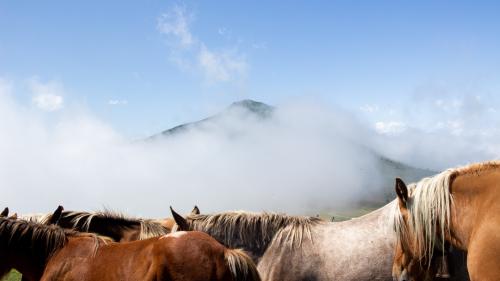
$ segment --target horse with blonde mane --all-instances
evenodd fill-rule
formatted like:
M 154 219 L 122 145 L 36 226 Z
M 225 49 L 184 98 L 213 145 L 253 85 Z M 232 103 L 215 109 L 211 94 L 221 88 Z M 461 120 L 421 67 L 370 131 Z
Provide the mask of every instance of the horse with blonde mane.
M 499 280 L 500 276 L 500 206 L 500 162 L 485 162 L 454 169 L 449 169 L 433 177 L 423 179 L 417 183 L 406 186 L 402 180 L 397 180 L 396 191 L 398 198 L 398 204 L 394 213 L 394 228 L 398 238 L 395 258 L 393 262 L 393 275 L 396 280 L 422 280 L 417 276 L 433 270 L 432 263 L 437 256 L 442 259 L 443 254 L 436 254 L 436 251 L 445 252 L 447 244 L 467 252 L 467 268 L 471 281 Z
M 110 280 L 134 280 L 197 281 L 261 281 L 254 263 L 243 251 L 227 249 L 210 236 L 202 232 L 180 232 L 146 240 L 124 243 L 111 242 L 93 234 L 81 233 L 51 225 L 46 225 L 3 217 L 0 217 L 0 280 L 12 267 L 22 273 L 24 280 L 30 281 L 41 280 L 46 281 L 69 280 L 91 281 Z

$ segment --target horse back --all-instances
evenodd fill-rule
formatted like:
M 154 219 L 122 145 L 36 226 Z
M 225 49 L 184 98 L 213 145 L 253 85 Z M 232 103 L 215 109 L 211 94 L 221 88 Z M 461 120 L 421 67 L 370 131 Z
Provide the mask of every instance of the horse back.
M 177 232 L 177 233 L 156 238 L 139 241 L 101 245 L 97 249 L 93 238 L 70 238 L 66 246 L 55 254 L 48 263 L 42 279 L 43 281 L 54 280 L 84 280 L 88 281 L 101 280 L 161 280 L 190 281 L 207 281 L 211 280 L 226 281 L 233 281 L 231 272 L 225 261 L 225 252 L 226 248 L 205 233 L 197 232 Z

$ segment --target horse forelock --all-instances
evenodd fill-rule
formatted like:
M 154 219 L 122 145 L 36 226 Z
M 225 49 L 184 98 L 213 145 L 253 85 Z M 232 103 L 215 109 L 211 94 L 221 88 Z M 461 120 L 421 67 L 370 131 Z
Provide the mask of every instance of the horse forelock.
M 416 254 L 423 258 L 431 259 L 436 245 L 444 249 L 445 235 L 449 231 L 450 217 L 450 212 L 453 200 L 450 190 L 450 186 L 453 179 L 457 174 L 457 169 L 449 169 L 432 177 L 422 179 L 419 182 L 408 185 L 409 199 L 407 203 L 408 217 L 406 222 L 396 201 L 394 205 L 393 227 L 400 242 L 404 242 L 412 246 Z M 409 238 L 410 233 L 414 236 Z
M 301 245 L 303 238 L 311 238 L 311 227 L 324 221 L 314 217 L 302 217 L 271 213 L 255 213 L 249 212 L 237 211 L 208 215 L 191 215 L 186 218 L 193 229 L 205 232 L 219 239 L 223 239 L 222 243 L 229 247 L 241 247 L 238 242 L 242 243 L 256 249 L 263 250 L 268 247 L 271 242 L 293 247 Z M 239 241 L 235 241 L 234 237 L 238 237 Z

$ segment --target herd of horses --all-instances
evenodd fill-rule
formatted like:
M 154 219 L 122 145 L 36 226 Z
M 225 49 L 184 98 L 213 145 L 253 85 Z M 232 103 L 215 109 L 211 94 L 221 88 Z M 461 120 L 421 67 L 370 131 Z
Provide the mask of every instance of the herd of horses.
M 51 214 L 28 216 L 9 215 L 8 207 L 0 215 L 0 278 L 13 269 L 21 271 L 23 280 L 151 280 L 200 281 L 208 280 L 269 281 L 383 280 L 410 281 L 428 280 L 473 281 L 500 280 L 500 162 L 485 162 L 448 170 L 407 186 L 399 177 L 395 182 L 396 199 L 381 208 L 363 216 L 342 222 L 330 222 L 315 217 L 293 216 L 283 214 L 236 211 L 202 215 L 196 206 L 188 216 L 180 215 L 171 209 L 173 218 L 161 219 L 148 219 L 132 218 L 109 212 L 94 213 L 66 211 L 60 206 Z

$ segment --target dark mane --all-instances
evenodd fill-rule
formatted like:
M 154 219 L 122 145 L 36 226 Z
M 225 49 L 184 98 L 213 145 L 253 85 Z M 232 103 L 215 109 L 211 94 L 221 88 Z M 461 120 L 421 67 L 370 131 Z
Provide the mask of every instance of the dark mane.
M 167 234 L 170 232 L 160 224 L 153 220 L 127 217 L 122 214 L 105 210 L 105 211 L 90 213 L 92 212 L 86 212 L 64 211 L 61 216 L 60 223 L 61 226 L 72 228 L 79 231 L 89 232 L 92 223 L 99 224 L 108 229 L 119 229 L 123 230 L 130 229 L 138 229 L 140 232 L 139 239 L 142 240 Z M 116 238 L 115 236 L 110 238 Z
M 306 217 L 290 216 L 282 214 L 268 213 L 234 212 L 223 213 L 210 215 L 191 215 L 186 218 L 193 229 L 205 232 L 211 235 L 229 248 L 242 248 L 251 249 L 258 254 L 262 254 L 266 250 L 270 243 L 279 243 L 289 247 L 300 246 L 304 237 L 311 238 L 311 227 L 323 222 L 321 219 L 313 217 Z
M 69 236 L 78 234 L 75 232 L 70 230 L 66 230 L 56 226 L 51 226 L 39 224 L 22 220 L 14 220 L 6 218 L 0 218 L 0 248 L 4 249 L 20 250 L 18 251 L 26 250 L 30 251 L 35 256 L 39 257 L 39 262 L 43 263 L 58 250 L 65 246 Z

